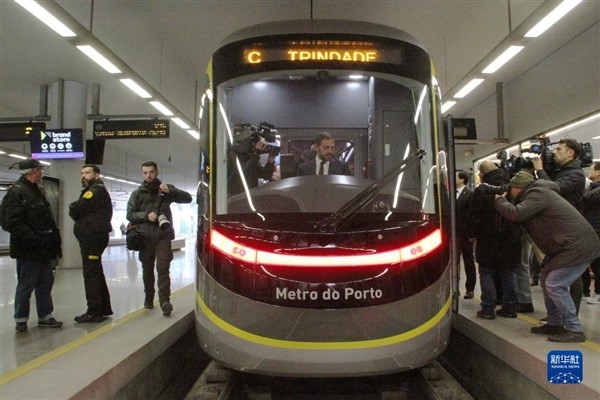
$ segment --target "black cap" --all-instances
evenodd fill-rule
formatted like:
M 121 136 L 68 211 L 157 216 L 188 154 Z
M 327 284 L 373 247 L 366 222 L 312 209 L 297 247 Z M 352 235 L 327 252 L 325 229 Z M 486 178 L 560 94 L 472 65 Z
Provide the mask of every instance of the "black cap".
M 30 158 L 17 163 L 20 171 L 36 168 L 45 168 L 45 164 L 44 166 L 40 161 Z

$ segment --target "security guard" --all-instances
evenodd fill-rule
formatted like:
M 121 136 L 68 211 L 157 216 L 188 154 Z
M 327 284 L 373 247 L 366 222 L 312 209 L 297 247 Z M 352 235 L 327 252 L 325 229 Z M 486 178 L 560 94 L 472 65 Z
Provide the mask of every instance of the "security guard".
M 87 312 L 74 318 L 79 323 L 101 322 L 113 313 L 110 302 L 110 297 L 104 274 L 101 260 L 102 254 L 109 242 L 109 234 L 112 230 L 111 221 L 113 211 L 111 198 L 100 177 L 100 170 L 96 165 L 86 164 L 81 168 L 81 181 L 83 188 L 78 200 L 69 205 L 69 215 L 75 221 L 74 234 L 80 245 L 82 259 L 84 283 L 87 303 Z

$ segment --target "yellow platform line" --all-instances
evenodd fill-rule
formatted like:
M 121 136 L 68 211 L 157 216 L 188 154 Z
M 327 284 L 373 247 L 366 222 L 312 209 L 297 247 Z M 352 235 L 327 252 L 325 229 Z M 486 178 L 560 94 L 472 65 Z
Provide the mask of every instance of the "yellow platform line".
M 143 313 L 152 311 L 145 309 L 139 309 L 109 324 L 106 324 L 85 335 L 63 345 L 16 368 L 7 372 L 0 376 L 0 386 L 28 373 L 32 370 L 39 367 L 44 364 L 55 359 L 76 348 L 91 341 L 100 336 L 105 334 L 129 321 L 142 315 Z M 178 296 L 185 290 L 194 285 L 188 285 L 173 292 L 172 297 Z

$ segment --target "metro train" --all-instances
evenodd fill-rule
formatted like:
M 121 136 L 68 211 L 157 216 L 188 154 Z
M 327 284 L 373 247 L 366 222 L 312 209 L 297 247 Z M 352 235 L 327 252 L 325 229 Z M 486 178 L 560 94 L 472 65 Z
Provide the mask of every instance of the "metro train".
M 418 368 L 437 358 L 448 345 L 453 304 L 454 232 L 452 219 L 454 172 L 451 144 L 441 114 L 441 96 L 429 54 L 410 34 L 378 24 L 336 20 L 292 20 L 253 26 L 230 35 L 212 57 L 206 73 L 207 86 L 200 102 L 200 177 L 197 196 L 198 210 L 196 301 L 196 331 L 201 348 L 220 364 L 231 369 L 264 375 L 304 377 L 344 377 L 378 375 Z M 315 158 L 315 136 L 326 131 L 335 140 L 331 156 L 347 166 L 347 174 L 299 174 L 302 165 Z

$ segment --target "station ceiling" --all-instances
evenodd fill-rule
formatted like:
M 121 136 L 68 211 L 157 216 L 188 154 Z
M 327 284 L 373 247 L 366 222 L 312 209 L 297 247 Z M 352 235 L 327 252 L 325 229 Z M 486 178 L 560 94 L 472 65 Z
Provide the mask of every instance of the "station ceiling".
M 174 105 L 190 120 L 194 122 L 203 75 L 211 54 L 225 37 L 239 29 L 260 23 L 292 19 L 342 19 L 375 22 L 404 30 L 417 38 L 432 55 L 443 94 L 454 90 L 475 67 L 524 22 L 544 10 L 551 11 L 560 1 L 511 0 L 481 1 L 455 0 L 234 0 L 206 1 L 81 0 L 55 2 L 87 29 Z M 40 86 L 51 84 L 59 79 L 100 85 L 100 113 L 105 115 L 156 114 L 156 110 L 13 1 L 0 0 L 0 118 L 33 116 L 39 114 Z M 159 164 L 163 180 L 195 193 L 198 165 L 197 140 L 171 123 L 171 139 L 107 140 L 102 169 L 104 173 L 140 181 L 139 164 L 151 158 Z M 502 69 L 499 74 L 457 104 L 450 112 L 457 117 L 468 115 L 470 110 L 495 92 L 494 81 L 509 82 L 543 60 L 600 19 L 600 0 L 586 0 Z M 17 150 L 23 150 L 22 145 L 12 145 Z

